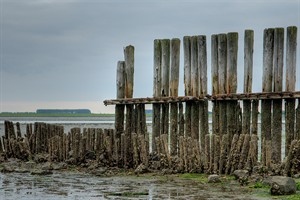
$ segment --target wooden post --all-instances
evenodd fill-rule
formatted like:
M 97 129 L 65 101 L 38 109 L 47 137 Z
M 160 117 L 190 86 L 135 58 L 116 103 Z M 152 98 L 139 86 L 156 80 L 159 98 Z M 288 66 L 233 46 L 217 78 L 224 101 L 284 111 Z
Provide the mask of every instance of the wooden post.
M 224 134 L 226 135 L 223 135 L 222 140 L 220 145 L 221 145 L 220 157 L 219 164 L 219 174 L 224 174 L 226 169 L 226 165 L 227 155 L 228 154 L 227 149 L 229 145 L 228 144 L 228 134 Z
M 169 87 L 170 67 L 170 40 L 168 39 L 164 39 L 162 40 L 161 41 L 161 46 L 162 52 L 161 50 L 162 56 L 161 64 L 162 74 L 162 81 L 161 94 L 163 97 L 168 96 L 169 96 Z M 161 134 L 167 134 L 168 136 L 169 128 L 169 104 L 163 104 L 162 107 L 161 130 L 162 130 Z
M 211 64 L 212 84 L 212 94 L 214 95 L 219 94 L 219 74 L 218 55 L 218 35 L 212 35 L 211 38 Z M 220 131 L 219 126 L 220 126 L 219 117 L 219 107 L 220 103 L 217 101 L 213 101 L 212 118 L 212 134 L 215 135 L 220 135 Z M 220 138 L 225 138 L 221 136 Z M 209 147 L 212 148 L 213 148 L 213 146 Z
M 125 72 L 126 76 L 125 81 L 125 98 L 132 98 L 133 96 L 134 75 L 134 47 L 130 45 L 130 46 L 125 47 L 124 51 L 125 65 Z M 132 124 L 133 118 L 132 120 L 133 112 L 133 105 L 126 105 L 126 128 L 125 133 L 126 137 L 125 138 L 126 148 L 125 153 L 127 154 L 126 156 L 125 165 L 129 163 L 132 159 L 132 150 L 131 135 L 133 127 L 132 128 Z
M 214 156 L 214 168 L 213 173 L 217 174 L 219 171 L 220 154 L 221 149 L 220 144 L 220 137 L 217 135 L 215 135 L 214 140 L 214 149 L 215 147 Z
M 117 67 L 117 99 L 124 98 L 125 98 L 125 62 L 123 61 L 119 61 Z M 124 131 L 124 112 L 125 106 L 123 105 L 116 105 L 115 110 L 115 127 L 117 135 L 117 138 L 120 139 L 121 135 Z
M 236 93 L 237 89 L 237 65 L 238 43 L 238 33 L 231 32 L 233 33 L 227 33 L 227 71 L 226 69 L 227 73 L 225 80 L 226 80 L 226 90 L 221 92 L 223 92 L 229 94 Z M 238 126 L 236 113 L 237 101 L 233 100 L 225 103 L 226 105 L 226 115 L 228 116 L 224 116 L 222 117 L 227 118 L 227 123 L 226 121 L 227 128 L 228 140 L 232 142 L 233 135 L 237 133 Z M 227 143 L 230 144 L 230 142 Z
M 265 29 L 264 31 L 263 52 L 263 84 L 262 91 L 265 92 L 272 92 L 273 63 L 274 41 L 274 29 Z M 271 100 L 262 100 L 261 103 L 262 103 L 261 108 L 261 119 L 262 151 L 262 162 L 264 166 L 266 163 L 266 152 L 264 152 L 265 147 L 264 147 L 267 142 L 267 141 L 271 141 L 271 104 Z
M 295 139 L 300 140 L 300 99 L 298 99 L 298 106 L 296 110 L 296 126 Z
M 251 93 L 252 91 L 252 86 L 253 66 L 253 62 L 254 32 L 253 30 L 245 30 L 244 43 L 244 90 L 243 88 L 244 93 Z M 244 100 L 243 103 L 243 128 L 242 133 L 245 134 L 250 134 L 251 114 L 251 100 Z
M 218 37 L 218 86 L 218 90 L 219 94 L 226 94 L 226 82 L 227 62 L 227 35 L 225 34 L 219 34 Z M 219 105 L 219 114 L 220 112 L 219 119 L 219 133 L 220 137 L 227 133 L 227 121 L 226 102 L 220 102 Z
M 278 100 L 273 100 L 272 125 L 271 155 L 271 160 L 273 164 L 277 164 L 281 162 L 281 153 L 282 125 L 282 100 L 280 99 Z M 280 92 L 282 91 L 283 71 L 283 65 L 284 43 L 284 28 L 276 28 L 274 32 L 274 55 L 273 60 L 274 78 L 273 82 L 274 84 L 274 92 Z
M 206 171 L 209 170 L 210 164 L 210 134 L 206 134 L 205 137 L 205 160 L 204 167 Z
M 297 40 L 297 27 L 293 26 L 287 28 L 286 52 L 286 91 L 295 91 L 296 74 L 296 70 Z M 295 99 L 287 99 L 285 108 L 286 114 L 286 119 L 285 117 L 286 125 L 286 139 L 285 148 L 286 156 L 289 151 L 289 148 L 291 143 L 294 138 L 295 130 L 294 131 L 295 123 Z
M 154 75 L 153 92 L 153 96 L 155 97 L 159 97 L 161 93 L 161 48 L 161 44 L 160 40 L 154 40 Z M 157 152 L 155 138 L 160 136 L 161 120 L 161 104 L 153 104 L 152 126 L 152 152 Z
M 192 96 L 194 96 L 198 97 L 199 95 L 199 82 L 198 63 L 198 57 L 197 40 L 197 36 L 192 36 L 190 40 L 191 42 L 191 76 Z M 198 102 L 192 102 L 191 113 L 191 134 L 192 138 L 198 140 L 199 142 L 199 106 Z
M 17 131 L 17 137 L 20 138 L 21 138 L 21 134 L 20 123 L 18 122 L 16 123 Z
M 178 95 L 179 74 L 180 53 L 180 40 L 176 38 L 171 40 L 171 67 L 170 74 L 171 72 L 170 81 L 170 96 L 177 97 Z M 173 156 L 177 155 L 178 137 L 178 104 L 176 103 L 171 103 L 170 108 L 170 137 L 170 143 L 171 155 Z
M 190 38 L 189 36 L 185 36 L 183 39 L 184 53 L 184 78 L 185 92 L 185 96 L 189 96 L 192 95 L 191 75 L 191 45 Z M 186 102 L 185 113 L 185 137 L 190 137 L 191 135 L 191 102 Z
M 179 115 L 178 113 L 178 124 L 179 122 L 178 127 L 179 125 L 178 130 L 178 137 L 177 135 L 178 141 L 178 148 L 177 155 L 181 158 L 183 158 L 183 152 L 182 145 L 180 145 L 180 138 L 183 138 L 184 136 L 184 122 L 185 124 L 184 119 L 183 108 L 183 104 L 184 103 L 180 102 L 178 104 Z M 183 166 L 182 162 L 181 164 L 181 168 Z M 182 142 L 181 144 L 183 144 Z
M 199 90 L 200 90 L 199 94 L 205 96 L 207 95 L 207 51 L 206 40 L 206 36 L 202 35 L 197 37 L 198 58 L 199 82 Z M 205 135 L 209 133 L 208 126 L 208 101 L 206 100 L 202 102 L 199 102 L 199 110 L 200 130 L 200 139 L 201 143 L 200 147 L 202 155 L 204 155 L 205 145 Z M 203 157 L 202 160 L 204 160 Z
M 245 136 L 243 144 L 241 151 L 238 167 L 238 169 L 244 169 L 246 165 L 247 160 L 250 146 L 250 134 L 244 134 Z

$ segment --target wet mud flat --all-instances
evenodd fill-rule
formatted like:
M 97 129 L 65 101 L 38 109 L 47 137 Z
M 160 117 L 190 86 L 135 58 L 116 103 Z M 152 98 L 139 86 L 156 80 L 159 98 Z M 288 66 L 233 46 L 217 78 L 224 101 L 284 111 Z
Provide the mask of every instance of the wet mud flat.
M 118 169 L 104 168 L 100 168 L 95 171 L 80 167 L 70 166 L 61 163 L 51 164 L 51 170 L 47 169 L 48 164 L 38 165 L 31 162 L 23 163 L 18 163 L 10 162 L 9 166 L 14 169 L 11 171 L 3 170 L 8 168 L 5 164 L 1 166 L 0 181 L 0 199 L 10 200 L 19 199 L 29 200 L 40 199 L 46 200 L 69 199 L 90 199 L 88 200 L 99 199 L 198 199 L 202 200 L 209 199 L 247 199 L 251 200 L 266 199 L 297 199 L 300 195 L 299 191 L 291 198 L 287 196 L 283 198 L 277 196 L 271 197 L 267 188 L 257 188 L 251 183 L 245 186 L 241 186 L 240 183 L 231 176 L 221 176 L 221 183 L 208 183 L 206 174 L 163 174 L 163 172 L 154 172 L 136 175 L 133 171 L 126 171 Z M 54 170 L 58 165 L 60 169 Z
M 216 184 L 209 185 L 201 182 L 188 179 L 181 178 L 175 175 L 163 176 L 123 176 L 99 177 L 80 172 L 56 172 L 50 175 L 41 176 L 37 175 L 32 175 L 28 173 L 23 174 L 19 173 L 0 174 L 0 196 L 4 199 L 26 199 L 30 200 L 35 199 L 95 199 L 267 199 L 263 198 L 253 197 L 247 189 L 242 189 L 237 186 L 231 185 L 232 186 Z

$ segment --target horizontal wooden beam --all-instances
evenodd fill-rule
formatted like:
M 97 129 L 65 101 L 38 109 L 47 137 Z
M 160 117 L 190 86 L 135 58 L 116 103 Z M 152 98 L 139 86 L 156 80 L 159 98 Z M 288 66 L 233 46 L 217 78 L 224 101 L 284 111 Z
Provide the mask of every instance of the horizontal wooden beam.
M 267 92 L 261 93 L 248 93 L 250 94 L 245 93 L 229 94 L 223 94 L 200 96 L 199 97 L 191 96 L 168 97 L 155 97 L 137 98 L 115 99 L 110 100 L 106 100 L 102 103 L 107 106 L 107 105 L 130 104 L 151 104 L 174 103 L 179 102 L 196 101 L 200 101 L 207 100 L 212 101 L 235 100 L 250 100 L 273 99 L 283 99 L 300 98 L 300 91 L 296 91 L 298 92 L 273 92 L 265 93 Z

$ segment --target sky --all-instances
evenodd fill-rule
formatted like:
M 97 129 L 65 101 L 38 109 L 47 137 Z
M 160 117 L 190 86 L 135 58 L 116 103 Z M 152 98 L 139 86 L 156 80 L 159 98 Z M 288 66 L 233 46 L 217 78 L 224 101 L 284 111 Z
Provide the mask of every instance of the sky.
M 153 1 L 145 0 L 40 0 L 0 0 L 0 79 L 0 112 L 33 112 L 39 108 L 87 108 L 96 113 L 114 112 L 114 106 L 103 106 L 103 99 L 116 99 L 116 72 L 117 62 L 124 59 L 123 48 L 128 45 L 133 45 L 135 49 L 134 97 L 151 97 L 153 93 L 153 39 L 178 38 L 182 40 L 183 36 L 202 35 L 207 35 L 208 71 L 208 91 L 211 92 L 210 55 L 210 39 L 212 34 L 235 32 L 239 32 L 238 67 L 238 92 L 242 92 L 243 78 L 243 41 L 245 29 L 254 29 L 254 57 L 253 92 L 260 92 L 262 88 L 262 60 L 263 30 L 267 28 L 295 26 L 300 27 L 300 0 L 191 0 L 182 1 L 176 0 L 157 0 Z M 179 95 L 184 95 L 183 74 L 183 50 L 181 42 L 181 49 Z M 300 91 L 299 44 L 297 50 L 297 75 L 296 90 Z M 300 36 L 298 31 L 298 45 Z

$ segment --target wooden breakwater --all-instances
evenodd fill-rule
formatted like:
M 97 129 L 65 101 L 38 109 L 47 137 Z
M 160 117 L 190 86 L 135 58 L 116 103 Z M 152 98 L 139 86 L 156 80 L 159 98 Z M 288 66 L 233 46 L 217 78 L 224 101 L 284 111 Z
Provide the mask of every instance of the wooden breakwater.
M 198 152 L 197 157 L 193 157 L 193 161 L 200 163 L 204 169 L 210 172 L 231 173 L 233 169 L 255 166 L 257 162 L 268 169 L 275 171 L 283 166 L 282 160 L 288 157 L 291 147 L 292 141 L 300 139 L 300 122 L 299 105 L 300 91 L 295 91 L 296 75 L 297 27 L 288 27 L 285 34 L 285 28 L 269 28 L 264 30 L 263 45 L 262 92 L 252 93 L 254 30 L 246 30 L 244 34 L 244 72 L 243 93 L 237 93 L 237 85 L 238 33 L 234 32 L 211 35 L 211 64 L 212 94 L 208 94 L 207 75 L 208 68 L 207 63 L 207 40 L 205 35 L 189 36 L 183 37 L 184 78 L 184 96 L 178 96 L 180 49 L 181 39 L 161 39 L 154 40 L 153 80 L 153 97 L 139 98 L 132 98 L 133 86 L 133 80 L 127 83 L 128 77 L 134 77 L 134 47 L 130 46 L 126 47 L 124 52 L 124 61 L 118 62 L 117 85 L 117 99 L 104 101 L 104 105 L 116 105 L 116 128 L 120 135 L 132 133 L 132 111 L 128 109 L 143 107 L 147 104 L 152 104 L 152 121 L 151 148 L 153 153 L 167 153 L 167 158 L 174 157 L 179 157 L 185 152 L 187 156 L 191 155 L 192 151 Z M 208 129 L 208 102 L 212 102 L 212 134 Z M 285 138 L 282 144 L 283 124 L 282 116 L 285 116 Z M 184 151 L 182 147 L 183 141 L 188 141 L 189 150 Z M 261 131 L 258 130 L 259 112 L 261 116 Z M 281 146 L 285 145 L 285 157 L 282 157 Z M 130 96 L 125 95 L 129 87 L 131 92 Z M 131 55 L 126 51 L 129 47 L 131 51 Z M 286 77 L 282 77 L 284 68 Z M 139 117 L 137 121 L 144 120 Z M 261 145 L 257 145 L 260 139 Z M 126 106 L 126 113 L 123 107 Z M 170 156 L 166 151 L 169 150 Z M 126 63 L 130 63 L 127 67 Z
M 65 162 L 78 165 L 93 160 L 104 166 L 127 168 L 139 168 L 151 170 L 160 170 L 167 169 L 173 172 L 201 172 L 225 174 L 230 174 L 237 169 L 247 169 L 251 172 L 256 166 L 274 173 L 292 175 L 300 172 L 300 110 L 299 105 L 300 91 L 295 91 L 296 75 L 296 55 L 297 27 L 287 27 L 285 36 L 283 28 L 269 29 L 264 30 L 262 78 L 263 79 L 262 92 L 252 93 L 254 34 L 253 30 L 246 30 L 244 36 L 244 74 L 243 93 L 237 93 L 237 83 L 238 33 L 215 34 L 211 36 L 211 54 L 212 94 L 208 94 L 207 70 L 207 41 L 206 36 L 184 36 L 183 41 L 184 75 L 185 96 L 179 96 L 180 47 L 181 43 L 180 39 L 172 39 L 154 40 L 153 97 L 141 98 L 133 98 L 134 80 L 134 46 L 128 46 L 124 48 L 124 61 L 119 61 L 117 65 L 117 99 L 104 101 L 105 105 L 115 105 L 115 130 L 87 129 L 74 128 L 68 133 L 64 133 L 63 127 L 41 123 L 27 126 L 26 135 L 22 135 L 16 123 L 16 133 L 12 122 L 5 122 L 5 134 L 0 143 L 0 151 L 7 159 L 12 157 L 25 160 L 38 158 L 44 161 L 50 161 Z M 152 104 L 152 133 L 148 133 L 146 123 L 145 104 Z M 212 103 L 212 132 L 209 131 L 209 121 L 208 106 Z M 283 132 L 283 120 L 281 116 L 285 116 L 285 140 L 281 140 Z M 259 135 L 258 125 L 259 113 L 261 113 L 261 135 Z M 281 146 L 285 145 L 285 156 L 282 158 Z M 284 68 L 286 76 L 284 80 L 283 73 Z M 285 80 L 285 88 L 282 87 Z

